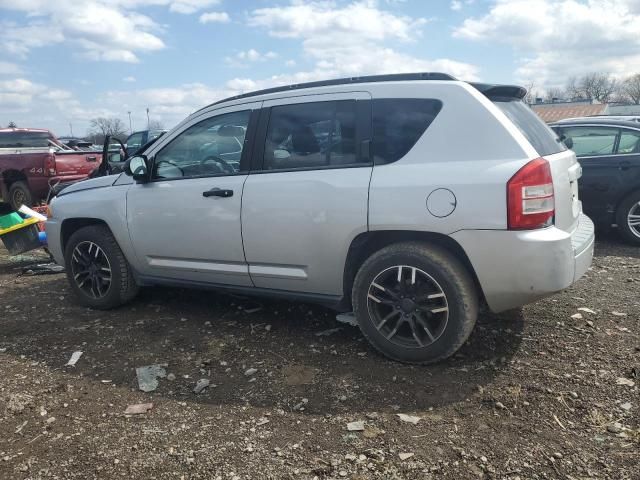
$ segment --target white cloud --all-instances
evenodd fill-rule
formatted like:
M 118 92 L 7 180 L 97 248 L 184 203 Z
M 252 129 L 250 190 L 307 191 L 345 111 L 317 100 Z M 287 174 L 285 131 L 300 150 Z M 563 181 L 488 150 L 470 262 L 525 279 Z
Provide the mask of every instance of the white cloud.
M 183 14 L 192 14 L 202 9 L 210 7 L 218 4 L 221 2 L 218 0 L 179 0 L 170 3 L 170 11 Z
M 18 65 L 14 63 L 10 62 L 0 61 L 0 75 L 19 75 L 23 73 L 22 68 Z
M 640 2 L 633 0 L 588 0 L 582 3 L 575 0 L 497 0 L 485 16 L 466 19 L 454 32 L 454 36 L 476 41 L 499 42 L 512 46 L 522 59 L 515 73 L 519 81 L 534 80 L 537 85 L 549 87 L 563 86 L 569 76 L 580 75 L 590 71 L 603 71 L 622 76 L 640 70 Z
M 127 76 L 123 78 L 123 81 L 126 82 L 131 83 L 136 82 L 136 78 L 132 76 Z
M 274 59 L 278 57 L 277 52 L 269 51 L 262 53 L 254 49 L 250 49 L 246 51 L 239 51 L 236 55 L 229 57 L 225 57 L 225 61 L 230 65 L 238 67 L 246 67 L 249 63 L 262 62 Z
M 27 14 L 23 23 L 9 22 L 0 22 L 0 41 L 7 52 L 25 57 L 31 49 L 58 44 L 64 42 L 79 47 L 86 57 L 98 60 L 137 62 L 139 53 L 156 51 L 165 48 L 164 42 L 158 35 L 163 28 L 150 18 L 130 9 L 138 6 L 164 4 L 174 6 L 167 0 L 90 0 L 86 1 L 60 0 L 53 2 L 46 0 L 22 0 L 18 2 L 10 0 L 0 0 L 0 9 L 19 11 Z M 195 8 L 194 0 L 188 0 L 188 4 Z
M 206 24 L 207 23 L 229 23 L 230 19 L 229 15 L 225 12 L 208 12 L 202 14 L 199 18 L 200 23 Z
M 462 4 L 461 0 L 452 0 L 450 6 L 451 9 L 455 11 L 457 11 L 461 10 L 463 5 Z
M 255 87 L 263 87 L 294 82 L 377 73 L 396 73 L 431 70 L 443 71 L 468 80 L 477 79 L 478 69 L 473 65 L 448 59 L 429 59 L 411 56 L 386 46 L 386 42 L 411 43 L 422 37 L 422 29 L 427 23 L 426 19 L 397 15 L 379 8 L 376 0 L 357 1 L 341 6 L 329 1 L 302 2 L 297 0 L 288 6 L 257 9 L 249 14 L 249 26 L 266 28 L 271 36 L 287 39 L 300 39 L 306 57 L 315 62 L 313 70 L 287 75 L 280 75 L 259 81 L 236 79 L 231 83 L 247 91 L 253 83 Z

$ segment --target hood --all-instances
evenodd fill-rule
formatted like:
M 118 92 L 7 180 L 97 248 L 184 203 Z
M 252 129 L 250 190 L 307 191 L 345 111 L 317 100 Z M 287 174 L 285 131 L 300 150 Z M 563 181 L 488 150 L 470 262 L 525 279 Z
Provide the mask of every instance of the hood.
M 108 187 L 113 185 L 117 181 L 121 174 L 115 174 L 117 175 L 112 175 L 94 178 L 80 181 L 72 184 L 63 188 L 57 196 L 61 196 L 69 194 L 75 192 L 99 188 Z

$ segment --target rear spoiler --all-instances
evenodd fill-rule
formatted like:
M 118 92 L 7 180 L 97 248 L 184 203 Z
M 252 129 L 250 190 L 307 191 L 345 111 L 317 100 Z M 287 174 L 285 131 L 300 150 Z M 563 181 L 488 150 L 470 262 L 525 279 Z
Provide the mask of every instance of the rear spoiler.
M 516 99 L 520 100 L 524 98 L 527 92 L 527 90 L 523 87 L 512 85 L 502 85 L 478 83 L 471 83 L 469 84 L 482 93 L 491 100 L 500 99 Z

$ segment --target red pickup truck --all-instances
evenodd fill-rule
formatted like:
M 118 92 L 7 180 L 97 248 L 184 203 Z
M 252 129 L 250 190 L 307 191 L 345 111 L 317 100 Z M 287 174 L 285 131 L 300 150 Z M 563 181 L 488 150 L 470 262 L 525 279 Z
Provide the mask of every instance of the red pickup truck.
M 24 204 L 30 206 L 38 203 L 47 197 L 50 187 L 58 183 L 70 183 L 86 179 L 102 162 L 102 152 L 78 151 L 64 145 L 48 130 L 40 129 L 8 128 L 0 130 L 0 190 L 1 198 L 15 209 Z

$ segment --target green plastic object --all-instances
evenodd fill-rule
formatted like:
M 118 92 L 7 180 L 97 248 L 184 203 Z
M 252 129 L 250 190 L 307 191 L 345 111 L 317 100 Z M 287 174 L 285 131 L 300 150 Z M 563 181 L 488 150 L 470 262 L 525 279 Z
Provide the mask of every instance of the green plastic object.
M 0 216 L 0 229 L 6 229 L 19 224 L 23 223 L 23 218 L 15 212 L 7 215 Z

